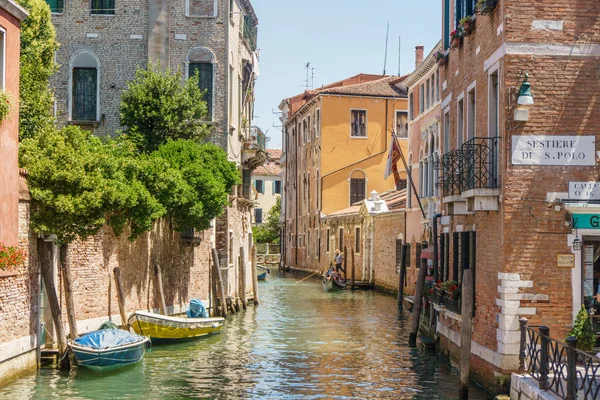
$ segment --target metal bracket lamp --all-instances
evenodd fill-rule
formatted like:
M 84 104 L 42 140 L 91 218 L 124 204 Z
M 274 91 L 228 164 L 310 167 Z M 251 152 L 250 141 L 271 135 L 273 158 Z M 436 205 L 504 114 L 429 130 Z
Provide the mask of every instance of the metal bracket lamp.
M 527 107 L 533 105 L 534 101 L 533 96 L 531 92 L 531 85 L 529 82 L 529 72 L 525 70 L 524 80 L 520 88 L 517 102 L 519 106 L 517 108 L 514 113 L 514 121 L 527 121 L 529 118 L 529 111 Z

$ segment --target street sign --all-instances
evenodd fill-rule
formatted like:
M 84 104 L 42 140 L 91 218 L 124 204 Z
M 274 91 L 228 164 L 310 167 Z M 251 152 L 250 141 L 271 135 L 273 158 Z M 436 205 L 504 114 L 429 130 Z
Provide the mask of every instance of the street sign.
M 558 254 L 557 257 L 557 267 L 560 268 L 573 268 L 575 264 L 575 255 L 573 254 Z
M 600 229 L 600 214 L 573 214 L 573 228 L 578 229 Z
M 600 182 L 590 181 L 592 182 L 569 182 L 568 200 L 600 200 Z
M 512 165 L 519 165 L 569 166 L 595 166 L 595 136 L 576 136 L 572 135 L 568 136 L 530 135 L 514 135 L 512 138 Z

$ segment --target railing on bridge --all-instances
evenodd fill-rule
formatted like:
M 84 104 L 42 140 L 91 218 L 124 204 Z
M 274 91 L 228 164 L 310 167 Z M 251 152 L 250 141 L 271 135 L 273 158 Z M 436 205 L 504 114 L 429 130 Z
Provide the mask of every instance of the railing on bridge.
M 566 339 L 566 343 L 550 338 L 550 330 L 547 326 L 530 327 L 526 318 L 521 318 L 520 323 L 521 334 L 519 359 L 520 363 L 520 372 L 528 374 L 538 381 L 540 390 L 548 390 L 556 394 L 562 399 L 570 400 L 579 399 L 595 399 L 600 398 L 600 359 L 576 348 L 577 340 L 574 336 Z

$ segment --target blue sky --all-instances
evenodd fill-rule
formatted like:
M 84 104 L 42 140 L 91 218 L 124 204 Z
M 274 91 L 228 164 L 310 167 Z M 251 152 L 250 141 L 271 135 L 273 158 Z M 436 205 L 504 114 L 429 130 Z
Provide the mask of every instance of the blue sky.
M 259 19 L 258 44 L 260 51 L 260 77 L 257 82 L 254 125 L 260 126 L 270 138 L 268 148 L 281 148 L 281 129 L 272 126 L 279 125 L 278 116 L 273 114 L 282 100 L 302 92 L 305 88 L 307 61 L 314 67 L 314 86 L 318 87 L 359 73 L 381 74 L 383 70 L 386 28 L 387 22 L 390 22 L 388 52 L 387 73 L 396 75 L 398 71 L 398 38 L 401 37 L 401 74 L 410 73 L 414 67 L 414 49 L 416 45 L 424 45 L 426 55 L 439 40 L 441 33 L 441 0 L 295 0 L 251 0 Z

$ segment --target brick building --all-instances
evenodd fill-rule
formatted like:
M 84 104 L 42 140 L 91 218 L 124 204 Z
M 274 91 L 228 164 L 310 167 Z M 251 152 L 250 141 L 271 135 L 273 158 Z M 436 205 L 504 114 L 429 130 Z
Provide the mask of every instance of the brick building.
M 284 173 L 284 192 L 282 205 L 284 254 L 283 263 L 287 267 L 309 270 L 318 270 L 328 266 L 332 254 L 326 255 L 324 249 L 327 245 L 334 248 L 341 247 L 343 239 L 339 234 L 334 242 L 329 242 L 335 235 L 328 236 L 320 221 L 325 216 L 346 208 L 365 199 L 370 191 L 384 192 L 395 189 L 394 179 L 383 179 L 388 152 L 391 145 L 391 133 L 397 123 L 404 127 L 408 112 L 404 87 L 395 85 L 403 81 L 402 77 L 360 74 L 285 100 L 279 105 L 282 111 L 284 158 L 282 162 Z M 403 138 L 400 145 L 405 148 L 407 139 Z M 401 178 L 406 176 L 402 170 Z
M 137 1 L 93 0 L 89 2 L 66 2 L 62 0 L 46 0 L 52 9 L 52 19 L 60 46 L 55 57 L 60 70 L 50 80 L 56 96 L 56 116 L 59 125 L 77 124 L 99 135 L 113 135 L 119 128 L 120 95 L 134 77 L 137 68 L 146 68 L 149 63 L 159 63 L 160 67 L 182 71 L 185 78 L 198 71 L 199 87 L 204 91 L 209 111 L 206 123 L 213 128 L 210 140 L 227 152 L 229 160 L 235 162 L 244 179 L 242 187 L 236 188 L 230 197 L 230 205 L 216 221 L 209 237 L 219 252 L 222 265 L 228 265 L 232 271 L 236 270 L 240 247 L 244 247 L 247 262 L 251 244 L 252 203 L 250 199 L 251 172 L 264 161 L 264 135 L 252 126 L 254 97 L 254 83 L 258 76 L 257 33 L 258 20 L 249 0 L 218 1 L 214 0 L 195 0 L 177 1 L 159 0 Z M 233 289 L 237 286 L 232 273 L 228 282 Z
M 448 251 L 440 256 L 440 277 L 460 281 L 464 268 L 474 269 L 475 293 L 471 364 L 477 379 L 489 387 L 500 386 L 503 376 L 518 368 L 519 317 L 528 317 L 533 325 L 548 325 L 551 336 L 562 340 L 573 325 L 573 319 L 580 307 L 596 290 L 583 294 L 584 280 L 593 288 L 598 234 L 597 225 L 588 223 L 597 210 L 589 204 L 595 193 L 580 194 L 575 182 L 594 184 L 598 178 L 596 163 L 597 140 L 600 136 L 596 115 L 595 98 L 600 86 L 597 74 L 599 49 L 597 7 L 589 3 L 549 1 L 445 0 L 443 6 L 441 97 L 441 126 L 443 151 L 439 172 L 442 203 L 441 236 Z M 437 328 L 442 348 L 455 359 L 460 342 L 461 315 L 440 306 Z M 573 263 L 558 263 L 559 254 L 574 259 Z M 572 242 L 583 240 L 583 255 Z

